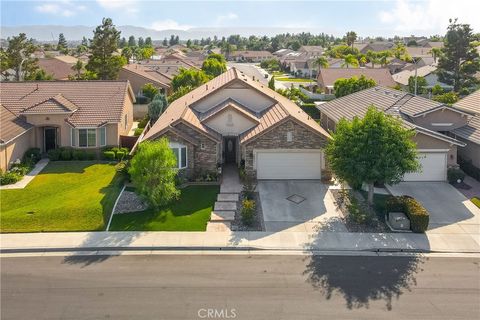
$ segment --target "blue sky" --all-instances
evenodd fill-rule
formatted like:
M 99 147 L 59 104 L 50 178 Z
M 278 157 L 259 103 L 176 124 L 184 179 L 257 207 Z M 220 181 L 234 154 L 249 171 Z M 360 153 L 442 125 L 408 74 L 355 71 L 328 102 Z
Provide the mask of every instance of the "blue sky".
M 44 24 L 57 25 L 81 25 L 96 26 L 104 16 L 111 17 L 116 25 L 134 25 L 162 30 L 167 29 L 187 29 L 193 27 L 275 27 L 301 28 L 315 32 L 322 31 L 339 35 L 354 29 L 360 36 L 377 35 L 444 34 L 450 17 L 458 17 L 461 22 L 469 23 L 480 33 L 480 20 L 477 15 L 480 10 L 480 0 L 435 0 L 413 1 L 408 0 L 360 1 L 208 1 L 163 1 L 141 0 L 94 0 L 86 1 L 64 0 L 9 1 L 1 0 L 1 26 L 11 26 Z

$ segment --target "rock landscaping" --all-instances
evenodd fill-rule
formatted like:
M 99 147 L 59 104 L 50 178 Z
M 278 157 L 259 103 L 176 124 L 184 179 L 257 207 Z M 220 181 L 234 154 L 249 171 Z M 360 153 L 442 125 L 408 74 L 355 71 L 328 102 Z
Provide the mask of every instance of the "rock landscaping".
M 139 197 L 133 190 L 129 190 L 125 189 L 120 198 L 115 209 L 114 214 L 118 214 L 134 212 L 140 212 L 145 210 L 148 208 L 148 204 Z

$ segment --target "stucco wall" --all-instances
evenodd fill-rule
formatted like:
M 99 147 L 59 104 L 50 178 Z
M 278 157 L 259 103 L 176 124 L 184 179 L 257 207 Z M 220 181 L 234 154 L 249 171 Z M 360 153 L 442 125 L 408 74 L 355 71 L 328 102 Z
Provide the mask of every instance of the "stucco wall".
M 441 150 L 445 149 L 449 150 L 447 156 L 448 161 L 446 162 L 449 166 L 457 164 L 457 146 L 453 145 L 448 142 L 437 139 L 421 133 L 417 133 L 412 139 L 417 145 L 417 149 L 426 149 Z
M 417 117 L 411 119 L 414 123 L 425 128 L 435 131 L 448 131 L 467 125 L 467 117 L 457 112 L 446 109 L 444 110 L 439 110 Z M 436 122 L 437 124 L 444 123 L 452 123 L 452 126 L 445 126 L 431 125 Z
M 26 121 L 35 126 L 35 133 L 36 137 L 35 139 L 37 147 L 44 151 L 43 134 L 43 127 L 54 127 L 58 128 L 57 133 L 57 143 L 61 146 L 71 146 L 70 137 L 70 125 L 67 124 L 68 115 L 26 115 Z
M 460 138 L 459 139 L 467 144 L 464 148 L 460 147 L 458 149 L 458 153 L 462 158 L 467 160 L 471 160 L 473 165 L 478 168 L 480 168 L 480 145 L 471 142 Z
M 256 123 L 242 115 L 237 112 L 230 109 L 216 115 L 211 119 L 209 119 L 204 123 L 208 126 L 223 135 L 237 135 L 256 125 Z
M 241 146 L 242 157 L 245 161 L 245 167 L 247 174 L 254 176 L 256 175 L 253 165 L 254 161 L 254 149 L 323 149 L 327 142 L 326 138 L 315 133 L 301 125 L 291 120 L 289 120 L 284 123 L 279 125 L 251 142 Z M 292 141 L 287 141 L 287 132 L 293 132 Z
M 0 146 L 0 169 L 5 172 L 8 168 L 10 163 L 15 161 L 18 159 L 22 159 L 24 154 L 29 148 L 34 147 L 34 129 L 29 130 L 11 142 L 6 145 Z

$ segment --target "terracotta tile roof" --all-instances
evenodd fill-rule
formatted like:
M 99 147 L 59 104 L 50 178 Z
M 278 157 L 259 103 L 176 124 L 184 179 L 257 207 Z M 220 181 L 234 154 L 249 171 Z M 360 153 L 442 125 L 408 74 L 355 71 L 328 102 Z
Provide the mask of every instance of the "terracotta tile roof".
M 394 80 L 395 81 L 400 84 L 404 85 L 408 85 L 408 81 L 411 76 L 415 76 L 415 70 L 405 70 L 395 74 L 392 76 Z M 420 77 L 424 77 L 436 71 L 438 69 L 434 66 L 430 65 L 426 65 L 421 67 L 417 68 L 417 76 Z
M 171 77 L 155 69 L 149 68 L 144 65 L 136 64 L 127 64 L 122 68 L 125 72 L 129 73 L 133 73 L 139 76 L 144 78 L 149 81 L 163 87 L 168 88 L 170 87 Z
M 480 114 L 477 114 L 469 121 L 467 125 L 454 130 L 453 129 L 453 133 L 457 136 L 480 145 Z
M 227 110 L 232 109 L 250 119 L 256 122 L 258 122 L 257 116 L 253 115 L 251 110 L 246 107 L 233 99 L 227 99 L 216 106 L 212 108 L 206 112 L 202 114 L 198 114 L 198 117 L 202 123 L 203 122 L 222 112 Z
M 273 59 L 273 55 L 268 51 L 256 51 L 252 50 L 250 51 L 236 51 L 230 54 L 230 57 L 235 57 L 242 56 L 247 58 L 266 57 L 272 57 Z
M 240 142 L 244 143 L 252 139 L 286 119 L 290 119 L 295 120 L 318 134 L 329 137 L 329 134 L 304 112 L 293 102 L 258 82 L 253 80 L 235 68 L 229 70 L 173 102 L 162 115 L 144 137 L 144 139 L 151 139 L 157 137 L 166 127 L 175 125 L 180 122 L 188 125 L 205 134 L 213 139 L 218 141 L 222 136 L 206 126 L 200 121 L 199 114 L 190 107 L 194 103 L 215 92 L 225 86 L 235 81 L 239 81 L 263 94 L 272 100 L 272 106 L 268 108 L 259 114 L 256 114 L 250 111 L 250 115 L 256 117 L 259 124 L 241 135 L 240 136 Z M 242 107 L 237 105 L 238 108 L 243 109 Z
M 473 112 L 477 114 L 480 114 L 480 90 L 478 90 L 460 100 L 456 103 L 453 105 L 457 108 Z
M 71 113 L 77 110 L 78 108 L 77 106 L 63 96 L 62 94 L 59 94 L 47 99 L 34 104 L 34 105 L 28 107 L 21 111 L 22 114 L 29 113 L 36 113 L 40 114 L 51 113 Z
M 327 68 L 325 69 L 321 68 L 318 73 L 317 79 L 318 83 L 324 87 L 333 87 L 335 81 L 341 78 L 350 78 L 354 76 L 359 77 L 363 75 L 367 78 L 372 79 L 376 81 L 377 85 L 388 87 L 394 87 L 396 84 L 391 75 L 388 69 L 355 68 Z
M 132 91 L 128 81 L 40 81 L 38 82 L 6 82 L 0 83 L 0 98 L 2 104 L 17 116 L 24 110 L 33 106 L 37 106 L 47 112 L 58 107 L 60 105 L 69 110 L 78 109 L 69 117 L 68 122 L 72 125 L 78 127 L 83 127 L 99 126 L 105 123 L 116 123 L 120 122 L 127 93 L 134 99 Z
M 17 117 L 14 113 L 9 110 L 2 105 L 0 105 L 0 144 L 4 144 L 7 143 L 16 137 L 22 134 L 33 127 L 33 126 L 25 121 L 21 118 Z
M 38 60 L 39 67 L 44 70 L 48 74 L 52 74 L 55 80 L 67 80 L 69 75 L 74 75 L 75 71 L 72 68 L 73 64 L 65 62 L 61 60 L 54 58 L 42 58 Z
M 432 48 L 420 47 L 406 47 L 407 53 L 412 57 L 425 57 L 432 56 L 431 49 Z

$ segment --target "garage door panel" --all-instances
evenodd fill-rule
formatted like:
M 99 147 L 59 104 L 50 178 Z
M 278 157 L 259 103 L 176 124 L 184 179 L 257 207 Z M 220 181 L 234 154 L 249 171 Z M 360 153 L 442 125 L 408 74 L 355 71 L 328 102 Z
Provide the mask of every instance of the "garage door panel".
M 256 158 L 257 168 L 257 179 L 321 179 L 321 152 L 287 152 L 283 151 L 273 152 L 263 152 L 259 151 Z
M 403 181 L 445 181 L 446 177 L 447 161 L 447 157 L 446 153 L 441 152 L 437 153 L 429 153 L 421 152 L 418 156 L 419 161 L 422 169 L 418 172 L 405 174 Z

